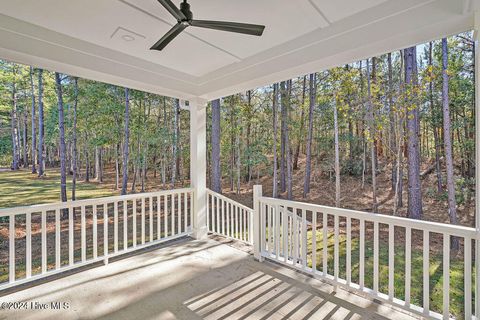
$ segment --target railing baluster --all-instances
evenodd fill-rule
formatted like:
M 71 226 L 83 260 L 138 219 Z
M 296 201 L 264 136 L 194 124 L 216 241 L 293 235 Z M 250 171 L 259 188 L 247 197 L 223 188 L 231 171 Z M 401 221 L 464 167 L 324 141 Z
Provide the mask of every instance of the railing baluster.
M 141 202 L 141 243 L 142 245 L 145 244 L 145 199 L 146 198 L 142 197 Z
M 240 240 L 245 241 L 244 223 L 244 210 L 241 208 L 239 208 L 239 236 Z
M 281 217 L 278 204 L 276 205 L 274 209 L 275 221 L 275 255 L 278 260 L 280 257 L 280 217 Z
M 164 235 L 166 237 L 168 237 L 168 200 L 167 195 L 164 195 L 164 230 L 165 228 Z
M 472 319 L 472 244 L 472 240 L 469 238 L 464 238 L 464 257 L 465 255 L 464 262 L 464 290 L 465 298 L 464 296 L 465 306 L 465 319 Z
M 55 212 L 55 269 L 59 269 L 61 265 L 61 260 L 60 262 L 61 256 L 61 252 L 60 241 L 61 234 L 60 213 L 60 209 L 56 209 Z
M 443 237 L 443 319 L 450 319 L 449 309 L 450 297 L 449 293 L 450 285 L 450 237 L 448 234 L 444 234 Z
M 151 196 L 149 199 L 149 234 L 150 242 L 153 242 L 154 238 L 153 237 L 153 199 Z
M 42 241 L 41 239 L 42 244 L 41 255 L 41 272 L 46 274 L 47 270 L 47 238 L 46 217 L 46 211 L 42 211 L 41 216 L 41 235 Z
M 351 284 L 351 266 L 352 268 L 351 255 L 352 248 L 351 244 L 352 237 L 351 218 L 347 216 L 346 229 L 346 277 L 347 285 L 350 286 Z
M 394 235 L 395 237 L 394 230 L 394 226 L 393 224 L 389 224 L 389 234 L 388 243 L 389 247 L 388 251 L 389 255 L 388 269 L 389 267 L 388 274 L 388 290 L 389 300 L 393 302 L 394 294 L 394 268 L 395 270 L 394 263 Z
M 338 281 L 339 275 L 339 216 L 335 214 L 334 219 L 334 277 L 335 281 Z
M 68 210 L 69 216 L 69 239 L 68 237 L 69 245 L 69 264 L 71 267 L 74 263 L 74 216 L 73 218 L 74 212 L 74 208 L 69 206 Z
M 283 207 L 279 207 L 282 214 L 282 224 L 283 230 L 282 234 L 283 244 L 283 248 L 284 262 L 288 262 L 289 253 L 288 249 L 289 243 L 289 232 L 288 223 L 289 225 L 288 216 L 286 211 Z
M 116 200 L 114 203 L 114 253 L 117 253 L 118 251 L 118 203 Z
M 235 238 L 240 239 L 241 239 L 239 232 L 239 222 L 240 224 L 239 217 L 239 207 L 237 206 L 235 206 Z
M 221 214 L 222 218 L 221 218 L 222 220 L 222 234 L 225 234 L 225 227 L 226 219 L 225 214 L 226 216 L 225 209 L 225 202 L 222 198 L 221 201 L 222 204 L 221 206 L 222 212 L 222 216 Z
M 157 196 L 157 240 L 160 240 L 161 238 L 161 198 L 160 196 L 161 195 Z
M 266 206 L 266 229 L 267 227 L 266 236 L 266 250 L 269 252 L 273 251 L 272 250 L 272 246 L 271 242 L 272 234 L 271 226 L 272 224 L 271 220 L 272 218 L 270 208 L 268 205 L 264 205 Z
M 260 218 L 261 224 L 260 222 L 261 227 L 260 230 L 261 228 L 260 234 L 261 232 L 260 250 L 260 254 L 263 255 L 266 250 L 266 220 L 265 209 L 264 211 L 265 206 L 261 201 L 259 206 L 260 210 Z M 250 234 L 251 229 L 250 227 L 249 232 Z
M 298 263 L 298 245 L 299 247 L 298 238 L 298 217 L 297 210 L 296 208 L 292 208 L 293 214 L 293 236 L 294 234 L 293 241 L 293 266 L 295 266 L 296 267 Z
M 84 205 L 82 205 L 81 208 L 81 261 L 84 262 L 86 261 L 86 221 L 85 214 L 86 214 Z
M 137 245 L 137 199 L 134 199 L 132 205 L 132 237 L 133 247 L 135 248 Z
M 407 227 L 406 230 L 405 251 L 405 303 L 408 308 L 410 306 L 411 292 L 411 263 L 412 265 L 411 256 L 411 228 Z
M 104 250 L 104 262 L 105 264 L 108 263 L 108 251 L 109 253 L 108 246 L 108 203 L 104 203 L 103 208 L 103 226 L 104 232 L 103 236 L 104 236 L 103 242 Z
M 231 207 L 230 202 L 229 202 L 226 200 L 225 200 L 225 234 L 228 238 L 229 237 L 231 236 L 230 232 L 232 229 Z
M 212 219 L 210 217 L 211 214 L 210 209 L 211 208 L 210 201 L 212 197 L 212 196 L 207 190 L 206 197 L 206 210 L 207 216 L 206 214 L 207 224 L 207 229 L 208 231 L 212 231 L 211 225 L 210 224 Z
M 302 269 L 305 269 L 307 265 L 307 226 L 306 213 L 305 209 L 302 209 L 302 256 Z
M 125 201 L 123 201 L 123 249 L 126 250 L 128 249 L 128 203 L 125 199 Z
M 26 278 L 30 278 L 32 274 L 32 250 L 31 245 L 32 247 L 31 238 L 31 213 L 27 213 L 26 216 Z
M 314 273 L 317 271 L 317 262 L 316 257 L 317 249 L 317 245 L 316 241 L 317 237 L 316 231 L 317 227 L 317 213 L 316 211 L 312 211 L 312 237 L 311 235 L 312 241 L 312 269 Z
M 95 203 L 92 208 L 93 228 L 93 259 L 96 259 L 98 256 L 98 228 L 97 230 L 98 224 L 97 210 L 97 206 Z
M 184 194 L 184 232 L 186 233 L 188 230 L 188 208 L 187 203 L 188 197 L 186 191 Z M 207 224 L 208 226 L 208 223 Z
M 173 194 L 171 194 L 171 222 L 172 236 L 175 235 L 175 195 Z
M 220 233 L 220 215 L 219 198 L 217 197 L 215 197 L 216 201 L 216 229 L 215 229 L 217 233 Z
M 181 193 L 177 194 L 177 218 L 178 224 L 177 226 L 178 234 L 181 234 L 181 227 L 182 223 L 181 218 L 181 194 L 179 194 Z
M 374 236 L 373 261 L 374 259 L 373 266 L 373 290 L 375 295 L 379 294 L 378 293 L 379 283 L 379 224 L 376 220 L 374 223 L 374 233 L 373 238 Z
M 328 238 L 328 216 L 326 213 L 322 212 L 323 224 L 322 223 L 323 241 L 323 247 L 322 251 L 323 263 L 323 274 L 325 277 L 328 273 L 328 242 L 327 244 Z
M 15 236 L 16 238 L 15 219 L 16 221 L 15 214 L 14 216 L 13 214 L 9 216 L 9 281 L 10 283 L 14 282 L 16 277 L 15 258 Z
M 429 231 L 424 229 L 423 234 L 423 303 L 424 313 L 427 317 L 429 315 L 430 291 L 430 287 L 429 283 L 430 277 L 430 256 L 429 254 L 430 248 Z
M 359 285 L 361 290 L 365 289 L 364 288 L 364 280 L 365 260 L 365 222 L 362 218 L 360 221 L 360 233 L 359 264 Z

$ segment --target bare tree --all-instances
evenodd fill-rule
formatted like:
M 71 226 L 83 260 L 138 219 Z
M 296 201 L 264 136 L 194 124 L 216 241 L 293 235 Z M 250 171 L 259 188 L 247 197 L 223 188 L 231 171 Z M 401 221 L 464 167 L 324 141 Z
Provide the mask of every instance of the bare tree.
M 38 129 L 39 133 L 38 150 L 38 175 L 40 177 L 44 175 L 45 167 L 45 156 L 44 127 L 44 119 L 43 96 L 43 70 L 39 68 L 38 77 L 38 112 L 39 110 L 38 119 Z
M 431 75 L 429 83 L 429 93 L 430 111 L 434 120 L 433 130 L 435 150 L 435 168 L 437 179 L 437 193 L 443 193 L 441 170 L 440 165 L 440 146 L 437 128 L 437 122 L 435 112 L 434 96 L 433 81 L 433 76 Z M 429 58 L 428 60 L 429 64 L 429 68 L 433 74 L 433 44 L 434 43 L 430 42 L 429 47 Z
M 304 184 L 303 196 L 305 199 L 310 191 L 311 167 L 311 153 L 313 130 L 313 112 L 316 101 L 316 91 L 317 87 L 316 80 L 316 74 L 312 73 L 309 77 L 309 110 L 308 117 L 309 117 L 306 146 L 306 164 Z
M 76 200 L 76 191 L 77 169 L 77 116 L 78 94 L 78 78 L 74 76 L 74 96 L 73 117 L 73 121 L 72 138 L 73 142 L 72 161 L 72 174 L 73 172 L 72 181 L 72 200 Z
M 278 83 L 273 84 L 272 114 L 273 112 L 273 186 L 272 197 L 275 198 L 278 196 L 278 170 L 277 141 L 278 131 L 277 126 L 278 92 Z
M 408 160 L 408 214 L 410 218 L 421 219 L 422 215 L 422 201 L 420 175 L 420 158 L 418 133 L 417 135 L 419 111 L 417 107 L 414 107 L 415 103 L 414 97 L 407 99 L 407 138 Z M 405 83 L 407 92 L 409 92 L 408 96 L 413 96 L 414 94 L 415 78 L 414 80 L 417 61 L 416 60 L 416 47 L 411 47 L 404 50 L 405 68 Z
M 61 201 L 66 203 L 67 199 L 67 194 L 66 187 L 67 189 L 66 180 L 66 152 L 65 135 L 64 116 L 64 112 L 63 93 L 61 79 L 60 75 L 57 71 L 55 74 L 56 87 L 58 103 L 58 112 L 59 134 L 59 141 L 60 165 L 61 187 Z
M 212 169 L 212 190 L 218 193 L 221 193 L 221 178 L 220 155 L 220 133 L 221 135 L 220 118 L 221 115 L 220 110 L 220 99 L 212 100 L 211 107 L 212 105 L 212 130 L 211 137 L 212 149 L 211 153 Z
M 32 148 L 31 152 L 32 162 L 32 174 L 36 174 L 37 173 L 36 164 L 37 159 L 36 152 L 37 145 L 36 128 L 36 104 L 35 95 L 34 78 L 33 80 L 34 75 L 34 71 L 33 67 L 30 66 L 29 74 L 30 78 L 31 96 L 31 119 L 32 141 Z
M 376 133 L 375 126 L 374 113 L 372 101 L 371 83 L 370 74 L 370 64 L 368 58 L 366 61 L 367 85 L 367 92 L 368 96 L 367 105 L 367 113 L 369 128 L 369 137 L 371 153 L 371 160 L 372 182 L 372 211 L 376 213 L 378 209 L 377 198 L 377 188 L 376 175 L 377 167 L 376 158 L 375 137 Z
M 18 111 L 17 100 L 17 92 L 16 81 L 15 76 L 12 82 L 12 100 L 11 123 L 12 147 L 12 170 L 18 170 L 20 165 L 19 146 L 18 130 L 19 130 L 18 126 L 17 115 Z M 16 72 L 14 69 L 14 76 Z
M 341 188 L 340 181 L 340 170 L 339 147 L 339 137 L 338 120 L 338 116 L 336 100 L 334 97 L 334 129 L 335 151 L 335 184 L 336 182 L 335 205 L 336 207 L 340 207 L 340 197 L 341 193 L 340 186 Z
M 123 158 L 122 169 L 123 173 L 122 182 L 122 189 L 121 194 L 124 195 L 127 193 L 128 171 L 129 143 L 129 89 L 125 87 L 125 122 L 124 129 Z
M 447 180 L 448 202 L 448 207 L 450 222 L 452 224 L 457 224 L 456 204 L 455 193 L 455 184 L 453 168 L 452 141 L 451 143 L 451 128 L 449 104 L 449 86 L 448 63 L 448 49 L 447 38 L 442 38 L 442 75 L 443 83 L 442 90 L 443 114 L 444 144 L 445 160 L 446 164 Z M 459 241 L 457 237 L 452 237 L 452 249 L 458 250 L 459 246 Z

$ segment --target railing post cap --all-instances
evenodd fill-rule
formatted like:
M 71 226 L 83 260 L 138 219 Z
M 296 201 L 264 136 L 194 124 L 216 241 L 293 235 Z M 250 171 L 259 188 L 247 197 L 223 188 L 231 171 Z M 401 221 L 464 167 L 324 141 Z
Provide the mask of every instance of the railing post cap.
M 262 193 L 262 185 L 254 185 L 253 188 L 253 193 L 259 195 L 263 194 Z

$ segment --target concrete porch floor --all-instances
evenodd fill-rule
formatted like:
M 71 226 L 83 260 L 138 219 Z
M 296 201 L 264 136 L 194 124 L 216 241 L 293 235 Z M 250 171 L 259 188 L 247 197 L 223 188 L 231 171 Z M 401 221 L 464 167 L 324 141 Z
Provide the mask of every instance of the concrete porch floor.
M 404 313 L 340 289 L 334 294 L 332 286 L 270 262 L 258 263 L 246 252 L 212 239 L 201 241 L 185 239 L 164 247 L 120 260 L 108 264 L 0 297 L 0 303 L 27 301 L 28 310 L 0 310 L 0 319 L 166 319 L 318 319 L 416 319 Z M 68 303 L 68 307 L 56 311 L 50 308 L 52 302 Z M 31 310 L 31 303 L 38 305 L 45 303 L 50 307 L 46 310 Z

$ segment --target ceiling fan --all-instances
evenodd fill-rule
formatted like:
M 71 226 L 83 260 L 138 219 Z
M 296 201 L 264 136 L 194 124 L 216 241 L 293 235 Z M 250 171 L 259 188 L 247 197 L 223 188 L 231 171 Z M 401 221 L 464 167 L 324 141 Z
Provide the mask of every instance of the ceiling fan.
M 157 50 L 161 51 L 163 49 L 178 35 L 189 26 L 205 28 L 238 33 L 257 36 L 262 36 L 265 27 L 266 26 L 233 22 L 199 20 L 194 20 L 192 12 L 190 10 L 190 5 L 184 0 L 180 5 L 180 10 L 173 4 L 171 0 L 158 0 L 159 3 L 164 6 L 167 11 L 177 20 L 177 24 L 172 28 L 158 41 L 149 49 L 153 50 Z

